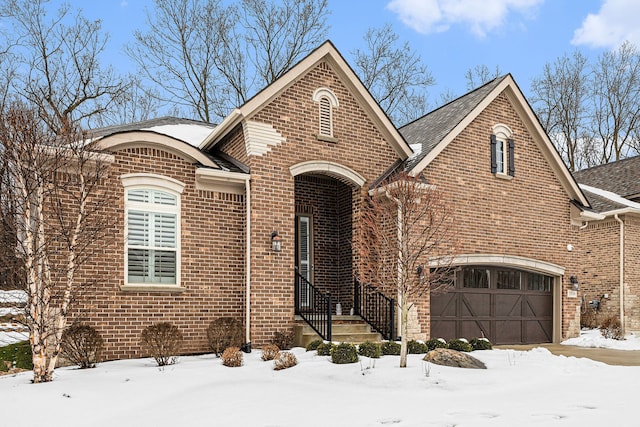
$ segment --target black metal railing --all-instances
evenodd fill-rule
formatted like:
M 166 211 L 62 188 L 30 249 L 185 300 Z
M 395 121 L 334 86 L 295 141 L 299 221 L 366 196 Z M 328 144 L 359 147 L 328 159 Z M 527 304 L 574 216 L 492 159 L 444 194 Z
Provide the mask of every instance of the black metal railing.
M 395 300 L 386 296 L 373 286 L 361 283 L 356 279 L 354 279 L 354 313 L 360 316 L 375 330 L 382 335 L 385 340 L 393 340 L 396 338 L 395 333 Z
M 332 301 L 330 292 L 323 292 L 319 290 L 303 276 L 299 273 L 297 267 L 295 270 L 295 288 L 294 292 L 295 304 L 295 314 L 301 316 L 313 329 L 317 333 L 325 340 L 331 341 L 332 337 Z

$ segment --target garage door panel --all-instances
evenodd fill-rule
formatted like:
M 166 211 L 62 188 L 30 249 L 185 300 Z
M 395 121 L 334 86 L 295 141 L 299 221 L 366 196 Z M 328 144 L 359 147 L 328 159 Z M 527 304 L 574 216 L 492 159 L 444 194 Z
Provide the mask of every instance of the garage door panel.
M 503 344 L 522 343 L 524 342 L 522 332 L 522 320 L 497 320 L 495 323 L 495 330 L 493 342 L 495 344 Z
M 485 292 L 481 293 L 471 292 L 462 292 L 459 297 L 462 302 L 460 309 L 460 316 L 464 317 L 471 316 L 477 317 L 490 316 L 491 299 L 491 295 Z
M 506 294 L 494 293 L 493 295 L 495 299 L 495 315 L 499 317 L 506 316 L 522 316 L 522 294 Z
M 457 300 L 457 296 L 455 292 L 450 292 L 448 293 L 441 294 L 436 294 L 431 296 L 431 308 L 432 318 L 436 317 L 456 317 L 457 315 L 456 304 Z
M 457 336 L 457 331 L 458 320 L 443 320 L 433 321 L 432 319 L 431 328 L 431 338 L 442 338 L 446 340 L 450 340 Z
M 488 320 L 478 320 L 464 320 L 460 321 L 460 325 L 459 336 L 453 337 L 454 338 L 461 338 L 484 337 L 491 336 L 491 322 Z
M 547 292 L 542 294 L 529 294 L 526 296 L 527 304 L 525 304 L 525 316 L 530 317 L 536 317 L 543 316 L 549 313 L 552 313 L 553 305 L 552 297 Z
M 550 335 L 550 331 L 552 330 L 552 319 L 546 320 L 525 321 L 525 330 L 526 340 L 529 342 L 549 342 L 553 339 Z

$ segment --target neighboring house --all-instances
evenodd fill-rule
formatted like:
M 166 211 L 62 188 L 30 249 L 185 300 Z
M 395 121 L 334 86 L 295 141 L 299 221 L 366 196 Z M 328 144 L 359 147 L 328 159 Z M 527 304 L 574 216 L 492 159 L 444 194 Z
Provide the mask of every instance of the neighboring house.
M 96 284 L 79 305 L 77 319 L 95 325 L 105 338 L 107 359 L 140 356 L 138 341 L 141 330 L 154 322 L 169 321 L 179 326 L 185 336 L 186 352 L 207 352 L 206 327 L 213 318 L 233 315 L 245 324 L 246 341 L 258 346 L 272 340 L 274 332 L 292 328 L 296 311 L 305 314 L 329 291 L 332 297 L 331 312 L 339 301 L 344 314 L 354 307 L 354 278 L 358 257 L 351 244 L 359 229 L 359 212 L 370 190 L 396 169 L 422 176 L 442 190 L 454 208 L 462 250 L 454 262 L 461 267 L 455 289 L 443 295 L 423 298 L 411 313 L 411 338 L 486 336 L 497 343 L 552 342 L 579 333 L 580 302 L 570 277 L 580 277 L 578 228 L 589 204 L 551 143 L 511 76 L 501 77 L 397 130 L 331 43 L 327 42 L 217 125 L 169 118 L 98 130 L 102 146 L 113 154 L 111 186 L 118 190 L 118 202 L 108 214 L 116 221 L 114 241 L 105 243 L 105 258 L 92 263 L 88 272 Z M 328 333 L 318 322 L 314 323 L 323 334 Z
M 582 289 L 584 297 L 583 306 L 595 309 L 600 322 L 609 317 L 624 319 L 623 326 L 625 332 L 640 332 L 640 272 L 637 261 L 640 254 L 640 156 L 577 171 L 574 175 L 584 193 L 588 197 L 594 212 L 590 219 L 584 221 L 581 230 L 581 245 L 585 253 L 582 263 Z

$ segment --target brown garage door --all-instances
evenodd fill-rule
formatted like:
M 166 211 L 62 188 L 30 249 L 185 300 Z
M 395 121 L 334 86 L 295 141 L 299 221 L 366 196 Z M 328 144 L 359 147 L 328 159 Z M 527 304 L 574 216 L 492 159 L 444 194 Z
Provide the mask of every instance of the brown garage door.
M 431 336 L 448 339 L 459 338 L 471 338 L 485 336 L 494 344 L 542 343 L 552 341 L 553 312 L 552 277 L 536 273 L 517 270 L 492 267 L 464 267 L 458 274 L 454 288 L 443 294 L 431 294 Z

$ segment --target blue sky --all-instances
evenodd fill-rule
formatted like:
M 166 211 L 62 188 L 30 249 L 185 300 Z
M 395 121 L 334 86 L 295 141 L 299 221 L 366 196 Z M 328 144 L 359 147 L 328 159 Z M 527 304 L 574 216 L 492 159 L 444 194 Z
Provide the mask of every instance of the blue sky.
M 492 70 L 498 65 L 503 73 L 511 72 L 527 97 L 532 77 L 539 76 L 545 63 L 552 62 L 561 55 L 579 48 L 586 56 L 594 57 L 604 50 L 616 48 L 626 38 L 640 46 L 640 25 L 636 24 L 640 13 L 640 1 L 636 0 L 328 0 L 331 11 L 329 37 L 349 62 L 353 50 L 363 45 L 362 37 L 369 27 L 379 27 L 389 22 L 402 41 L 408 41 L 431 71 L 437 84 L 429 90 L 431 102 L 437 102 L 439 94 L 447 90 L 459 95 L 466 92 L 465 71 L 483 63 Z M 131 62 L 122 52 L 122 45 L 130 40 L 133 30 L 145 26 L 145 8 L 153 6 L 153 0 L 71 0 L 70 5 L 81 8 L 88 18 L 103 20 L 103 27 L 111 36 L 107 52 L 102 60 L 124 71 L 133 71 Z

